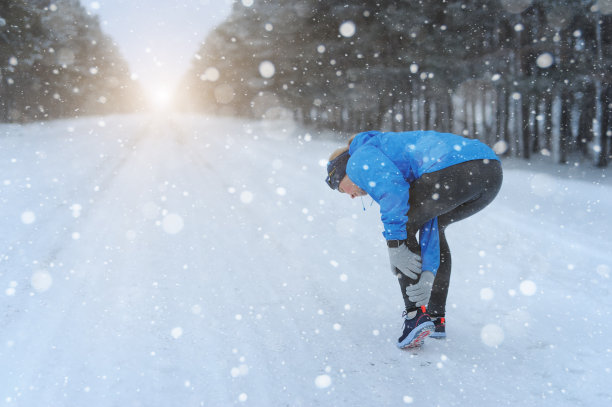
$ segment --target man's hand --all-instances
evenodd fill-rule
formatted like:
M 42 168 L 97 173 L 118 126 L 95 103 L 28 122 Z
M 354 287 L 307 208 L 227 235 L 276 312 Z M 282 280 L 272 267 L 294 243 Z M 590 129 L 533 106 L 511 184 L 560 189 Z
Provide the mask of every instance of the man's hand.
M 418 283 L 406 287 L 406 293 L 410 301 L 414 302 L 417 306 L 428 305 L 435 276 L 431 271 L 426 270 L 421 273 Z
M 421 274 L 421 257 L 417 254 L 412 252 L 403 241 L 388 241 L 388 249 L 391 267 L 393 272 L 395 268 L 396 268 L 405 275 L 413 280 L 417 280 L 419 275 Z

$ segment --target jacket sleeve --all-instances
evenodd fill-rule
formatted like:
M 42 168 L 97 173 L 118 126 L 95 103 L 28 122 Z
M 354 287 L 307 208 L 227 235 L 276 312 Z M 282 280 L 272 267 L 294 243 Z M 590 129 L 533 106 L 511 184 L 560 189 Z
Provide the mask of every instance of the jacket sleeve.
M 369 194 L 380 206 L 381 219 L 384 226 L 383 236 L 388 240 L 402 240 L 407 238 L 406 223 L 408 219 L 407 214 L 409 207 L 409 185 L 398 168 L 390 159 L 374 146 L 362 146 L 351 157 L 347 166 L 347 173 L 350 179 L 358 186 Z
M 423 225 L 419 232 L 419 241 L 421 249 L 422 265 L 422 271 L 429 270 L 436 274 L 440 264 L 440 246 L 438 226 L 438 218 L 436 217 Z

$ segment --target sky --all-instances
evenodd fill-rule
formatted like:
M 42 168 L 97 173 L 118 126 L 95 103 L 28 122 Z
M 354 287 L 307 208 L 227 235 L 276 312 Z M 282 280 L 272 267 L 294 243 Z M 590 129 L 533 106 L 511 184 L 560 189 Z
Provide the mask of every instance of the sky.
M 103 30 L 115 41 L 130 67 L 131 73 L 137 75 L 138 79 L 151 96 L 159 97 L 171 93 L 189 67 L 194 55 L 209 32 L 229 15 L 234 0 L 81 0 L 82 5 L 91 13 L 99 16 Z

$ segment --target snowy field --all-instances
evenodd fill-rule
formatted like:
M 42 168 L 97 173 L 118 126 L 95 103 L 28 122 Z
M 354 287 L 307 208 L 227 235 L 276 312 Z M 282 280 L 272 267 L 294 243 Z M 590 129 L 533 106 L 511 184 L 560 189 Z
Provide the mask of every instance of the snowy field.
M 402 300 L 398 285 L 390 271 L 376 202 L 345 197 L 328 189 L 324 182 L 326 158 L 339 143 L 281 122 L 263 123 L 189 116 L 117 116 L 27 125 L 0 125 L 0 405 L 35 407 L 74 406 L 445 406 L 612 406 L 611 272 L 612 262 L 612 173 L 591 168 L 504 161 L 505 181 L 497 200 L 482 212 L 449 228 L 448 236 L 453 254 L 453 274 L 447 312 L 447 340 L 428 339 L 420 351 L 401 351 L 394 346 L 401 329 Z

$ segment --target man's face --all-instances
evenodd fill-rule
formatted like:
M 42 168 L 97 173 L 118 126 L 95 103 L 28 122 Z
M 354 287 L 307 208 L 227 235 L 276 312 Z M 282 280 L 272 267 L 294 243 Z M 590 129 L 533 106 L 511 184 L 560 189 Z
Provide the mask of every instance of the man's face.
M 339 192 L 348 194 L 353 198 L 360 196 L 364 196 L 368 194 L 356 185 L 350 180 L 348 176 L 345 176 L 340 183 L 338 188 Z

